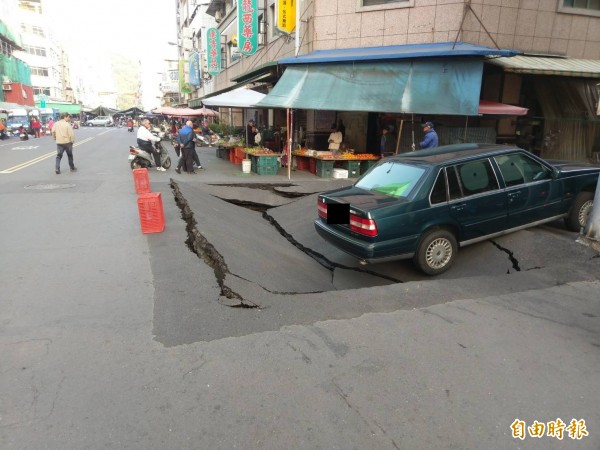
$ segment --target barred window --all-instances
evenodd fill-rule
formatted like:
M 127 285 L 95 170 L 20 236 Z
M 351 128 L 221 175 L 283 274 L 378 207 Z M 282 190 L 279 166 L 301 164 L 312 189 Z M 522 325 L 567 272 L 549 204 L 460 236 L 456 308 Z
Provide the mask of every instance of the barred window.
M 43 95 L 50 96 L 50 88 L 44 87 L 33 87 L 34 96 L 35 95 Z
M 39 67 L 32 67 L 30 68 L 31 72 L 31 75 L 46 76 L 46 78 L 49 74 L 49 73 L 47 68 Z
M 47 56 L 46 49 L 42 47 L 37 47 L 24 45 L 23 47 L 25 51 L 26 52 L 34 55 L 46 57 Z

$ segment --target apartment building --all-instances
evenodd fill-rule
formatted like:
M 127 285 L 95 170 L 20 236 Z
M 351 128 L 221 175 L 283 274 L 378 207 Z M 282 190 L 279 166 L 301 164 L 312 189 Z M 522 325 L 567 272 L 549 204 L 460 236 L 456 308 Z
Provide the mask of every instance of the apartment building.
M 315 123 L 324 124 L 324 117 L 345 121 L 351 147 L 371 150 L 382 125 L 408 123 L 412 132 L 420 121 L 433 120 L 444 138 L 456 140 L 456 129 L 465 128 L 465 137 L 516 143 L 544 156 L 584 159 L 600 149 L 600 126 L 597 114 L 600 77 L 600 3 L 596 0 L 482 0 L 478 1 L 426 0 L 299 0 L 298 29 L 288 33 L 277 28 L 278 13 L 285 0 L 176 0 L 179 12 L 178 29 L 182 35 L 191 22 L 188 12 L 193 11 L 202 3 L 201 11 L 214 19 L 220 38 L 218 45 L 221 64 L 220 71 L 202 75 L 203 83 L 187 95 L 187 103 L 193 107 L 200 106 L 202 100 L 240 86 L 247 86 L 266 93 L 277 91 L 279 100 L 268 100 L 261 105 L 272 112 L 250 111 L 253 116 L 260 114 L 265 126 L 277 126 L 278 109 L 293 108 L 301 111 L 303 130 L 318 137 Z M 468 111 L 455 110 L 456 114 L 421 103 L 418 107 L 387 106 L 380 112 L 366 102 L 351 112 L 340 98 L 358 95 L 366 100 L 378 94 L 367 86 L 387 82 L 378 73 L 358 87 L 349 83 L 344 91 L 330 90 L 316 94 L 325 100 L 312 109 L 302 108 L 311 92 L 299 86 L 300 78 L 291 79 L 293 72 L 305 71 L 308 76 L 324 77 L 321 67 L 353 68 L 369 64 L 375 73 L 384 67 L 383 61 L 395 63 L 390 70 L 402 70 L 400 63 L 418 65 L 436 60 L 453 65 L 453 69 L 441 68 L 457 75 L 464 69 L 466 61 L 478 60 L 481 66 L 468 71 L 473 77 L 468 86 L 455 85 L 445 93 L 468 89 L 470 106 Z M 250 5 L 256 9 L 258 48 L 252 55 L 239 54 L 238 23 L 238 5 Z M 471 97 L 528 108 L 527 115 L 519 117 L 480 114 Z M 206 36 L 200 32 L 194 35 L 196 46 L 204 56 L 208 53 Z M 389 96 L 400 98 L 407 92 L 406 82 L 395 91 L 391 82 Z M 414 140 L 409 132 L 400 138 L 404 149 Z M 454 52 L 462 44 L 474 51 L 467 55 Z M 425 82 L 423 72 L 416 71 L 411 79 Z M 285 83 L 290 93 L 293 85 L 295 99 L 282 91 Z M 412 99 L 427 96 L 414 90 Z M 428 95 L 445 96 L 444 92 L 433 92 Z

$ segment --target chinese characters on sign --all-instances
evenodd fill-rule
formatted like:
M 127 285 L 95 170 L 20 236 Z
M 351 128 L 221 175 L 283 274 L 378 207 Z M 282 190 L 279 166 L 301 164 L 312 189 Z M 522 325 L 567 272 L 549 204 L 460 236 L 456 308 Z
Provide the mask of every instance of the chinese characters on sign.
M 584 419 L 579 420 L 573 419 L 568 425 L 559 418 L 555 420 L 546 423 L 535 420 L 528 428 L 526 423 L 520 419 L 516 419 L 510 426 L 513 438 L 524 440 L 528 433 L 531 438 L 553 437 L 563 441 L 564 436 L 576 440 L 580 440 L 585 436 L 589 436 Z
M 257 0 L 237 0 L 238 16 L 238 45 L 240 53 L 244 55 L 252 55 L 257 51 L 258 45 L 258 27 Z
M 210 28 L 207 32 L 207 70 L 210 75 L 215 76 L 219 74 L 221 70 L 221 48 L 220 50 L 221 35 L 219 30 L 215 28 Z
M 295 29 L 296 21 L 296 0 L 279 0 L 277 6 L 277 28 L 282 31 L 287 33 L 291 33 Z

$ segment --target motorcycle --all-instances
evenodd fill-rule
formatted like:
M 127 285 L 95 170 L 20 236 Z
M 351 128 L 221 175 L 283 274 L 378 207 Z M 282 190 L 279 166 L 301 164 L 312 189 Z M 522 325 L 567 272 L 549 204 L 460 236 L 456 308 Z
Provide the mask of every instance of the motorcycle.
M 199 146 L 207 146 L 212 147 L 214 143 L 220 139 L 220 136 L 215 133 L 211 131 L 208 134 L 198 133 L 195 134 L 196 140 L 196 145 Z
M 132 170 L 138 168 L 150 168 L 155 167 L 154 155 L 138 147 L 129 145 L 129 155 L 128 159 Z M 169 169 L 171 166 L 171 160 L 166 149 L 162 146 L 160 142 L 153 142 L 154 148 L 160 152 L 160 156 L 161 166 L 165 169 Z

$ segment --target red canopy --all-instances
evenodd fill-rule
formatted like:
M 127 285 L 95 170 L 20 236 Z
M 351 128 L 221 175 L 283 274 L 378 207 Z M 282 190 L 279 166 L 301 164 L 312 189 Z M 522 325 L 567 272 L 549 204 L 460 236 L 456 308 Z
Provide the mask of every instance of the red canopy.
M 480 100 L 479 105 L 479 114 L 488 115 L 515 116 L 520 116 L 528 114 L 528 109 L 520 107 L 496 102 L 485 100 Z
M 151 112 L 157 114 L 161 114 L 169 116 L 186 117 L 209 116 L 215 116 L 218 114 L 216 112 L 207 108 L 196 109 L 188 108 L 159 107 L 152 110 Z

